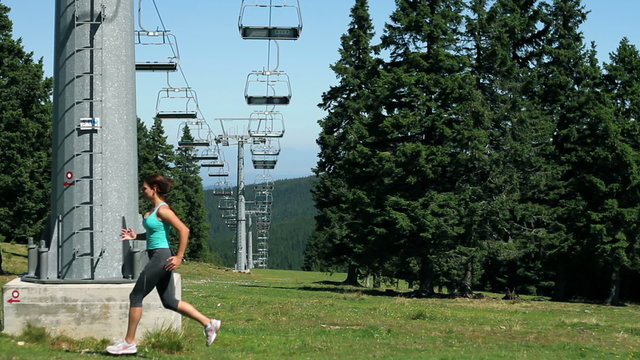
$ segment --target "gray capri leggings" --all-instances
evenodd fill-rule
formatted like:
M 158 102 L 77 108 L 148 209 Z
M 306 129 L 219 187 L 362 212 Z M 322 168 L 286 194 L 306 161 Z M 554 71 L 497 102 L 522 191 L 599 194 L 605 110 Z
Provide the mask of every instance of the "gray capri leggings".
M 130 302 L 130 307 L 142 307 L 143 299 L 152 291 L 154 287 L 157 288 L 162 303 L 165 308 L 176 311 L 178 306 L 179 301 L 175 295 L 175 288 L 172 279 L 172 271 L 164 269 L 168 258 L 172 256 L 170 249 L 165 248 L 148 250 L 149 261 L 140 274 L 134 287 L 129 296 Z

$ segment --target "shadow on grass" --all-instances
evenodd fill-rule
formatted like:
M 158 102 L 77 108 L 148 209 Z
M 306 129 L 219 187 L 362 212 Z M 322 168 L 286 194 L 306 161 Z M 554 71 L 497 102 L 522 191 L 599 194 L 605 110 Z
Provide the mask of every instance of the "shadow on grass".
M 14 252 L 3 250 L 3 254 L 6 254 L 18 257 L 27 258 L 28 256 L 29 255 L 23 254 L 21 254 Z
M 19 272 L 5 271 L 7 270 L 0 269 L 0 276 L 6 276 L 4 277 L 13 276 L 17 276 L 19 277 L 27 273 L 23 272 Z
M 400 297 L 407 298 L 456 298 L 452 295 L 436 293 L 429 293 L 425 291 L 417 290 L 402 292 L 390 289 L 383 290 L 352 287 L 345 288 L 341 283 L 337 282 L 332 286 L 304 286 L 296 287 L 278 286 L 256 285 L 243 284 L 242 287 L 257 288 L 279 289 L 288 290 L 310 291 L 319 292 L 331 292 L 341 294 L 361 294 L 371 296 Z M 321 284 L 326 285 L 326 282 L 321 282 Z

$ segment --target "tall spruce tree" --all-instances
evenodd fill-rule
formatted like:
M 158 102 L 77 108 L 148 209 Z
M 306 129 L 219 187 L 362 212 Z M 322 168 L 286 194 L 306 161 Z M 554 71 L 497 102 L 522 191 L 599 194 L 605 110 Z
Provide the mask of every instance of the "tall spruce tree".
M 384 210 L 389 231 L 385 236 L 396 276 L 418 284 L 420 291 L 430 293 L 437 282 L 453 280 L 440 278 L 464 233 L 461 214 L 463 197 L 467 195 L 458 184 L 468 171 L 480 141 L 472 140 L 474 119 L 467 105 L 476 98 L 469 73 L 469 59 L 460 46 L 463 33 L 463 0 L 398 0 L 396 9 L 391 16 L 391 23 L 387 24 L 380 48 L 389 52 L 390 58 L 381 76 L 384 91 L 383 102 L 385 117 L 380 126 L 380 137 L 386 145 L 388 157 L 385 167 L 388 174 Z
M 172 178 L 175 182 L 175 186 L 172 192 L 171 206 L 187 226 L 190 230 L 189 242 L 187 247 L 186 256 L 191 259 L 198 260 L 204 260 L 209 259 L 209 252 L 207 241 L 209 234 L 209 224 L 207 221 L 207 213 L 204 204 L 204 193 L 202 185 L 202 180 L 200 176 L 200 166 L 194 158 L 194 148 L 180 147 L 176 151 L 172 173 Z M 193 141 L 193 137 L 190 132 L 189 128 L 184 126 L 181 141 Z
M 536 0 L 497 0 L 488 7 L 486 0 L 477 0 L 470 3 L 471 16 L 467 26 L 473 45 L 470 50 L 474 61 L 473 68 L 477 89 L 481 92 L 485 111 L 490 123 L 487 169 L 484 185 L 479 183 L 481 202 L 476 202 L 480 221 L 479 230 L 485 252 L 482 266 L 484 273 L 482 282 L 488 285 L 490 290 L 501 291 L 506 287 L 519 292 L 536 292 L 545 281 L 542 268 L 541 245 L 546 237 L 554 237 L 547 197 L 551 195 L 548 186 L 554 173 L 554 165 L 547 160 L 552 149 L 550 141 L 554 128 L 548 117 L 544 117 L 531 94 L 537 83 L 537 73 L 535 67 L 538 62 L 545 30 L 540 27 L 542 15 Z
M 147 132 L 139 128 L 139 135 L 146 135 L 146 137 L 140 139 L 138 147 L 140 164 L 139 165 L 139 172 L 141 179 L 151 174 L 155 173 L 168 176 L 173 165 L 175 152 L 172 145 L 168 143 L 162 120 L 158 118 L 154 118 L 154 123 Z
M 42 58 L 37 62 L 33 62 L 33 54 L 25 51 L 20 39 L 13 39 L 12 23 L 8 16 L 10 8 L 0 3 L 0 72 L 0 199 L 0 238 L 22 241 L 27 237 L 39 237 L 48 214 L 50 201 L 51 157 L 52 132 L 51 127 L 52 108 L 50 98 L 52 91 L 52 79 L 44 77 Z
M 548 265 L 555 273 L 553 298 L 564 301 L 572 290 L 577 288 L 578 273 L 585 260 L 584 229 L 588 226 L 585 222 L 585 212 L 586 204 L 577 188 L 581 169 L 575 166 L 575 157 L 582 152 L 575 136 L 586 116 L 583 106 L 583 100 L 588 92 L 588 88 L 585 69 L 587 61 L 587 56 L 580 27 L 586 19 L 586 13 L 579 0 L 555 0 L 550 4 L 543 4 L 543 26 L 546 32 L 543 41 L 542 59 L 537 65 L 540 82 L 535 97 L 543 112 L 554 125 L 553 152 L 549 159 L 560 173 L 557 180 L 553 186 L 555 198 L 550 199 L 550 205 L 554 210 L 554 225 L 559 229 L 557 237 L 547 239 L 543 249 L 548 255 Z
M 314 171 L 319 178 L 313 190 L 313 196 L 318 212 L 316 219 L 316 228 L 307 246 L 305 263 L 307 268 L 318 266 L 325 268 L 348 268 L 346 283 L 357 284 L 357 269 L 366 266 L 366 260 L 362 253 L 367 239 L 366 233 L 367 223 L 361 220 L 368 202 L 368 194 L 361 190 L 363 183 L 351 176 L 354 169 L 345 164 L 345 158 L 353 152 L 366 135 L 362 133 L 361 123 L 365 121 L 369 111 L 370 95 L 370 80 L 376 65 L 372 53 L 370 42 L 373 36 L 373 28 L 369 14 L 367 0 L 357 0 L 351 10 L 351 21 L 347 33 L 341 37 L 340 59 L 331 67 L 339 81 L 338 85 L 332 87 L 325 93 L 319 106 L 328 112 L 327 116 L 318 122 L 322 129 L 317 141 L 320 148 L 318 164 Z
M 155 118 L 152 127 L 148 130 L 142 121 L 138 120 L 138 168 L 139 184 L 141 185 L 146 177 L 152 174 L 158 174 L 170 177 L 175 155 L 173 147 L 167 140 L 161 118 Z M 140 212 L 143 213 L 147 211 L 148 205 L 140 193 L 139 201 L 140 207 Z
M 620 43 L 615 53 L 610 54 L 610 63 L 605 65 L 604 88 L 603 93 L 610 96 L 613 107 L 613 115 L 609 114 L 602 123 L 597 124 L 599 150 L 594 154 L 595 168 L 599 182 L 597 189 L 601 193 L 606 192 L 606 199 L 600 200 L 596 211 L 589 212 L 593 218 L 591 226 L 595 255 L 602 270 L 606 275 L 607 291 L 603 303 L 610 305 L 620 303 L 620 297 L 622 274 L 631 271 L 637 273 L 640 268 L 640 236 L 638 224 L 640 217 L 640 152 L 640 126 L 638 122 L 640 114 L 640 54 L 635 46 L 631 45 L 625 37 Z
M 138 167 L 138 185 L 141 186 L 144 179 L 147 175 L 142 174 L 144 171 L 146 174 L 146 170 L 143 170 L 143 164 L 148 164 L 152 163 L 153 155 L 150 148 L 147 143 L 149 140 L 149 132 L 143 121 L 138 116 L 137 121 L 137 145 Z M 138 199 L 138 208 L 141 213 L 147 208 L 147 201 L 140 195 Z M 148 173 L 152 174 L 153 172 Z

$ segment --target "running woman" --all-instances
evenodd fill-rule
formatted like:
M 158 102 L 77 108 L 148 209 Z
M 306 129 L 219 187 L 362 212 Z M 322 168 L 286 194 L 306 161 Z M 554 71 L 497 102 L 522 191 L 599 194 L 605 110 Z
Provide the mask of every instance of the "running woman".
M 172 278 L 172 272 L 178 268 L 182 263 L 187 246 L 189 234 L 189 230 L 169 206 L 166 202 L 168 194 L 171 189 L 172 181 L 163 176 L 154 173 L 146 178 L 141 189 L 144 198 L 151 203 L 153 209 L 145 214 L 143 223 L 146 233 L 138 234 L 131 228 L 121 230 L 121 240 L 146 240 L 149 261 L 141 273 L 129 297 L 130 303 L 127 333 L 123 340 L 106 348 L 107 352 L 114 355 L 133 354 L 137 353 L 136 331 L 143 312 L 142 301 L 153 289 L 157 289 L 164 307 L 177 312 L 203 324 L 207 347 L 211 345 L 215 339 L 221 327 L 221 321 L 207 317 L 190 304 L 176 298 Z M 169 247 L 169 234 L 172 227 L 179 232 L 179 244 L 177 254 L 173 256 Z

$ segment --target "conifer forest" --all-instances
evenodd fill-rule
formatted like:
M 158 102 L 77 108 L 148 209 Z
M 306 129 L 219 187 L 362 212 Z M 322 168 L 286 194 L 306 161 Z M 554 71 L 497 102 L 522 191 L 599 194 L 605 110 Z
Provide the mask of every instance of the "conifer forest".
M 479 290 L 550 296 L 557 300 L 581 299 L 616 304 L 624 299 L 639 299 L 636 283 L 639 279 L 640 161 L 640 52 L 624 37 L 604 64 L 596 59 L 596 44 L 585 44 L 580 28 L 588 15 L 580 0 L 396 0 L 397 7 L 385 25 L 379 43 L 373 43 L 374 32 L 366 0 L 357 0 L 351 11 L 351 23 L 341 39 L 340 57 L 332 66 L 338 82 L 324 93 L 320 106 L 327 111 L 317 142 L 320 148 L 313 198 L 317 207 L 316 226 L 305 251 L 305 268 L 349 271 L 347 283 L 355 283 L 365 274 L 381 280 L 403 279 L 426 297 L 441 289 L 456 296 L 472 296 Z

